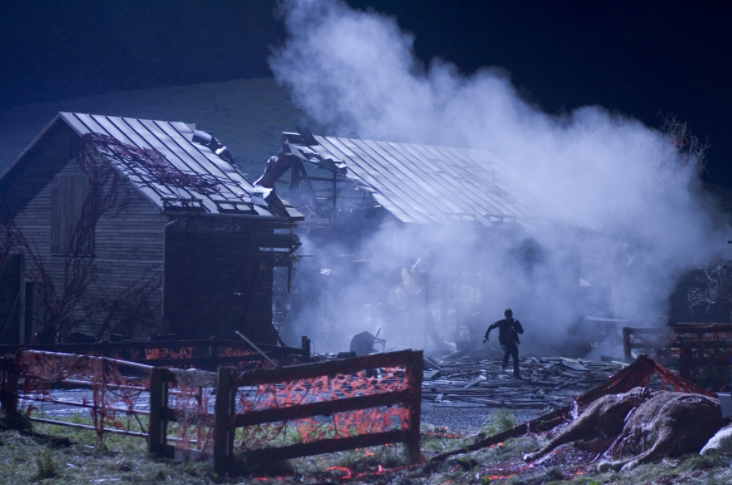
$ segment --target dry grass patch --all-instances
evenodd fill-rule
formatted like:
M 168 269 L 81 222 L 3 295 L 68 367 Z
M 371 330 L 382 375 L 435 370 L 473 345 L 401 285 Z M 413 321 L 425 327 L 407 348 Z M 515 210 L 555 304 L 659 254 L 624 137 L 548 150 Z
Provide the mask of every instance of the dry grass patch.
M 33 432 L 0 431 L 0 476 L 3 484 L 89 484 L 112 483 L 151 484 L 159 483 L 194 484 L 320 484 L 327 483 L 389 485 L 460 485 L 464 484 L 493 485 L 674 485 L 678 484 L 717 485 L 732 483 L 732 460 L 729 456 L 715 457 L 685 456 L 639 467 L 629 472 L 598 473 L 588 454 L 569 446 L 560 449 L 545 462 L 530 466 L 522 461 L 523 454 L 537 448 L 539 444 L 536 436 L 522 436 L 492 447 L 452 457 L 444 462 L 429 462 L 430 457 L 466 446 L 483 436 L 502 431 L 515 424 L 508 412 L 497 413 L 481 428 L 469 433 L 456 433 L 443 427 L 424 425 L 422 439 L 423 461 L 409 465 L 403 445 L 374 447 L 271 463 L 258 463 L 237 477 L 218 478 L 205 463 L 184 463 L 150 458 L 146 453 L 145 440 L 112 434 L 99 446 L 94 432 L 46 425 L 36 425 Z M 85 422 L 85 417 L 77 416 L 74 421 Z

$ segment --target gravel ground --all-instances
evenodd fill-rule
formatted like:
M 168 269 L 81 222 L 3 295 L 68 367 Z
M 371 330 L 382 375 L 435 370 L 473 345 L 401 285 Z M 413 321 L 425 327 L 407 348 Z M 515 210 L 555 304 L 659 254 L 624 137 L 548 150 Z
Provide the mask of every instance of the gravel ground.
M 458 402 L 453 402 L 449 403 L 444 401 L 439 403 L 422 400 L 421 419 L 422 423 L 431 424 L 437 426 L 445 426 L 454 431 L 464 431 L 478 428 L 489 423 L 491 415 L 498 410 L 490 407 Z M 522 423 L 537 417 L 541 414 L 541 410 L 529 409 L 512 410 L 508 409 L 515 418 L 517 423 Z
M 491 416 L 498 408 L 455 401 L 456 402 L 445 401 L 437 402 L 422 400 L 421 422 L 437 426 L 445 426 L 454 431 L 465 431 L 487 425 Z M 62 418 L 77 414 L 88 415 L 88 410 L 56 404 L 42 403 L 33 403 L 37 410 L 50 417 Z M 92 400 L 91 392 L 86 390 L 68 390 L 66 391 L 56 391 L 53 396 L 58 399 L 74 401 L 80 401 L 85 397 L 88 401 Z M 541 410 L 529 409 L 521 409 L 519 410 L 509 410 L 518 423 L 533 419 L 541 414 Z M 147 395 L 143 395 L 137 407 L 139 409 L 148 409 Z
M 444 401 L 438 402 L 423 400 L 421 410 L 421 423 L 436 426 L 444 426 L 455 432 L 465 432 L 483 427 L 489 424 L 492 414 L 496 412 L 498 408 L 455 401 Z M 57 418 L 67 418 L 73 415 L 79 415 L 88 416 L 88 410 L 76 407 L 69 407 L 57 404 L 39 403 L 34 403 L 37 410 L 48 417 Z M 514 416 L 517 424 L 533 419 L 541 414 L 541 410 L 535 409 L 520 409 L 512 410 L 507 410 Z M 56 399 L 73 400 L 80 401 L 84 396 L 90 401 L 92 400 L 90 391 L 63 391 L 55 393 Z M 149 409 L 145 395 L 139 404 L 138 409 Z

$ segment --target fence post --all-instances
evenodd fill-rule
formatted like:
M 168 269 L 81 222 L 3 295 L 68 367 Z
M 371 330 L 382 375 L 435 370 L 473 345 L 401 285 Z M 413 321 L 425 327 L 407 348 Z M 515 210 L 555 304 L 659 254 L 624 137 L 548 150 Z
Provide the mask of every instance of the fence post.
M 698 384 L 698 375 L 695 377 L 693 370 L 695 370 L 693 351 L 693 349 L 691 345 L 687 343 L 683 343 L 680 350 L 679 369 L 679 375 L 683 378 L 687 379 Z
M 213 451 L 213 461 L 214 471 L 220 476 L 225 475 L 230 469 L 233 456 L 233 443 L 235 430 L 232 426 L 231 422 L 235 409 L 236 388 L 234 384 L 236 376 L 236 369 L 232 367 L 222 367 L 218 368 L 217 376 L 216 399 L 214 410 Z
M 213 336 L 210 336 L 209 339 L 208 358 L 209 362 L 206 370 L 210 370 L 212 371 L 218 368 L 218 344 L 217 337 Z
M 420 445 L 421 394 L 422 382 L 422 375 L 423 355 L 423 351 L 414 351 L 409 353 L 406 364 L 406 370 L 409 387 L 409 428 L 407 431 L 406 445 L 410 461 L 415 462 L 419 460 L 421 454 Z
M 624 350 L 624 358 L 628 361 L 632 359 L 631 346 L 630 347 L 631 341 L 630 343 L 631 328 L 627 327 L 622 327 L 622 338 Z
M 166 376 L 167 370 L 161 367 L 154 367 L 151 372 L 150 383 L 150 410 L 148 436 L 148 453 L 162 457 L 165 456 L 167 436 L 167 421 L 164 416 L 164 410 L 167 406 L 168 402 L 168 384 Z

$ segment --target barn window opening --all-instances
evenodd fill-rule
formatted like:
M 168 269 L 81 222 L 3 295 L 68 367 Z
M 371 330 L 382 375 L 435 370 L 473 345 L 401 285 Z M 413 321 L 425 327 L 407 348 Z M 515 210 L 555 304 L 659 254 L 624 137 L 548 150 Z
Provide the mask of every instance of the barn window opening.
M 60 174 L 55 177 L 52 195 L 51 253 L 60 254 L 88 255 L 92 253 L 94 229 L 92 225 L 83 220 L 84 204 L 90 191 L 89 178 L 84 174 Z

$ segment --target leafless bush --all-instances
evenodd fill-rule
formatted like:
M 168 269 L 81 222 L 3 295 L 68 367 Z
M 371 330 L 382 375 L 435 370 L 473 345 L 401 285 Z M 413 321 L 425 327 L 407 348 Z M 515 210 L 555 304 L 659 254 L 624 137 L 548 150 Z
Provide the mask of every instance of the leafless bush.
M 703 307 L 707 312 L 712 306 L 725 305 L 732 303 L 732 260 L 718 259 L 707 266 L 702 268 L 698 280 L 701 284 L 701 287 L 691 290 L 688 295 L 688 299 L 690 308 Z

